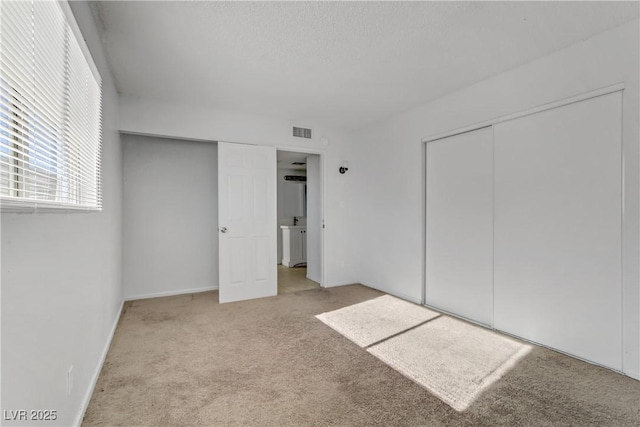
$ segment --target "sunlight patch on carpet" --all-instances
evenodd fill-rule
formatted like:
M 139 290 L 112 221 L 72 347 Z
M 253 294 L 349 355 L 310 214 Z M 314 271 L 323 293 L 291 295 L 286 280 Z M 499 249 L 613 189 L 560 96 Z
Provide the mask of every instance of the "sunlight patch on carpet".
M 360 346 L 394 369 L 428 390 L 441 400 L 459 412 L 466 410 L 480 395 L 486 389 L 502 377 L 522 358 L 531 351 L 532 346 L 498 333 L 436 312 L 391 296 L 385 295 L 368 301 L 317 315 L 319 320 Z
M 439 316 L 441 314 L 421 306 L 388 295 L 384 295 L 367 301 L 315 316 L 324 323 L 352 341 L 362 347 L 366 347 Z
M 469 407 L 484 390 L 503 376 L 523 357 L 531 350 L 531 346 L 494 332 L 447 316 L 443 316 L 428 323 L 369 348 L 368 351 L 401 373 L 424 387 L 457 411 L 463 411 Z

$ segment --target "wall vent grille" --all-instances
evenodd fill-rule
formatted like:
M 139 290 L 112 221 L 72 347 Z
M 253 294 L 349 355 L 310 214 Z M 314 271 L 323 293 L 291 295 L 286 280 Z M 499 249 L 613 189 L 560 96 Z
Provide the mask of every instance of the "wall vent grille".
M 294 126 L 293 129 L 293 136 L 296 137 L 310 139 L 312 138 L 312 130 L 307 128 L 298 127 Z

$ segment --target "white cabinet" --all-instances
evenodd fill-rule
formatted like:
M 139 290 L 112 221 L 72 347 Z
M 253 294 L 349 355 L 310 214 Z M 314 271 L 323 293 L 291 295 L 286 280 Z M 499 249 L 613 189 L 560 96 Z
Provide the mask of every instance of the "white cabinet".
M 282 265 L 289 267 L 293 267 L 298 264 L 302 263 L 306 263 L 306 227 L 298 226 L 281 226 L 282 234 L 282 246 L 283 252 Z

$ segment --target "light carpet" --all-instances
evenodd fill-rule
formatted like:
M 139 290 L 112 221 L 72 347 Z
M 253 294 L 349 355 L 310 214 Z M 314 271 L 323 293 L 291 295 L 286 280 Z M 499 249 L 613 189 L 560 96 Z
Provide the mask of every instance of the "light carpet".
M 391 338 L 369 348 L 368 351 L 401 373 L 424 387 L 457 411 L 465 411 L 483 391 L 499 379 L 531 350 L 531 346 L 494 332 L 447 316 L 442 316 L 416 328 Z
M 316 316 L 319 320 L 362 347 L 366 347 L 417 326 L 438 316 L 441 314 L 421 306 L 387 295 L 332 311 L 323 313 Z
M 457 411 L 465 411 L 483 391 L 499 379 L 525 355 L 531 350 L 530 346 L 490 330 L 464 322 L 391 296 L 387 295 L 315 316 L 321 321 L 360 346 L 366 347 L 369 352 L 396 370 L 425 388 Z
M 486 389 L 467 410 L 459 413 L 430 392 L 316 319 L 315 315 L 381 297 L 381 292 L 358 285 L 286 293 L 275 297 L 219 305 L 218 291 L 126 302 L 125 306 L 82 426 L 155 426 L 159 427 L 228 426 L 348 426 L 352 427 L 425 426 L 436 427 L 469 426 L 511 427 L 516 426 L 587 426 L 636 427 L 640 425 L 640 381 L 537 346 L 498 381 Z

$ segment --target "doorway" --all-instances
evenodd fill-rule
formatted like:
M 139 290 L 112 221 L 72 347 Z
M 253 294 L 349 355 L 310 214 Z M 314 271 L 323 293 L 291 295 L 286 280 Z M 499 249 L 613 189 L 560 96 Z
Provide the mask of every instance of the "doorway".
M 321 238 L 322 228 L 320 155 L 288 151 L 277 150 L 277 236 L 278 294 L 288 293 L 319 288 L 321 281 Z

